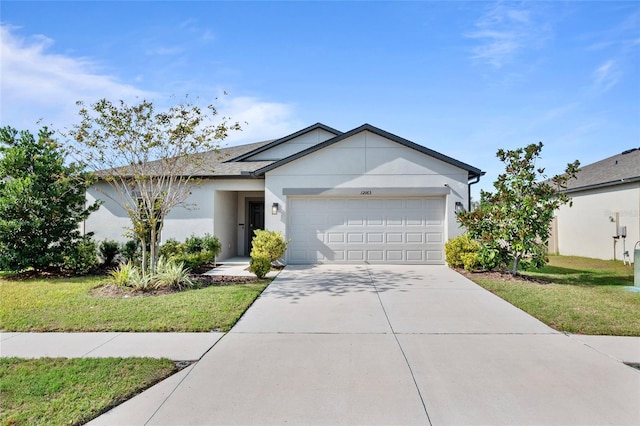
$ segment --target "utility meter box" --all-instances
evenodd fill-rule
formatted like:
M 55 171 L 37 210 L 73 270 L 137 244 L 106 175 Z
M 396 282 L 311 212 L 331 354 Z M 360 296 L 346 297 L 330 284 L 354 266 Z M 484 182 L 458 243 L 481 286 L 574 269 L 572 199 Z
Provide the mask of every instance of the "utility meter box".
M 617 231 L 617 235 L 623 238 L 626 238 L 627 234 L 627 227 L 625 226 L 620 226 Z

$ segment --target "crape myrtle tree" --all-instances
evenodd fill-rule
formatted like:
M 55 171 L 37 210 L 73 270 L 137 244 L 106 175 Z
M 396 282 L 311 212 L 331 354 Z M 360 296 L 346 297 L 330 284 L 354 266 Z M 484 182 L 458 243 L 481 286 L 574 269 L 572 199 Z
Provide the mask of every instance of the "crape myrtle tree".
M 472 211 L 459 213 L 457 217 L 458 221 L 480 245 L 479 257 L 482 264 L 489 268 L 511 264 L 511 273 L 516 276 L 519 266 L 541 268 L 547 261 L 547 247 L 549 235 L 549 229 L 554 213 L 560 206 L 571 202 L 569 196 L 559 191 L 566 188 L 569 181 L 576 178 L 580 164 L 578 160 L 567 165 L 565 172 L 546 180 L 543 168 L 536 168 L 536 162 L 540 157 L 543 144 L 539 143 L 513 150 L 498 149 L 497 156 L 505 165 L 505 173 L 499 175 L 494 184 L 495 192 L 482 191 L 478 207 Z
M 230 131 L 241 130 L 238 123 L 228 124 L 226 117 L 218 118 L 216 109 L 212 104 L 203 109 L 186 100 L 164 111 L 157 111 L 152 102 L 144 100 L 132 106 L 122 101 L 115 103 L 102 99 L 90 106 L 78 101 L 80 122 L 69 132 L 77 144 L 78 152 L 91 168 L 97 169 L 100 179 L 108 184 L 113 192 L 101 191 L 126 211 L 132 223 L 131 231 L 141 242 L 143 258 L 142 265 L 144 274 L 155 272 L 157 262 L 159 237 L 166 217 L 172 209 L 178 206 L 190 208 L 186 201 L 193 187 L 199 183 L 193 172 L 204 168 L 202 152 L 216 150 Z
M 95 176 L 84 171 L 85 167 L 82 163 L 66 163 L 67 153 L 52 136 L 53 132 L 44 127 L 39 131 L 37 140 L 29 131 L 21 131 L 8 126 L 0 128 L 0 269 L 18 271 L 30 268 L 38 271 L 64 267 L 65 257 L 72 254 L 82 239 L 79 224 L 99 207 L 99 203 L 86 204 L 86 190 L 95 180 Z

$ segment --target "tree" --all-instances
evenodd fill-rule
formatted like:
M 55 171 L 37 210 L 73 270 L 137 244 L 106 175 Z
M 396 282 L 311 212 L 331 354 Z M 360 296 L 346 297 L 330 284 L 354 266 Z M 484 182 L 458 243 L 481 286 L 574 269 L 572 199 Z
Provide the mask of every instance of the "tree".
M 505 164 L 505 173 L 501 174 L 494 183 L 495 193 L 481 191 L 480 203 L 478 208 L 472 211 L 459 213 L 456 218 L 481 245 L 479 255 L 482 263 L 486 266 L 499 266 L 507 262 L 512 264 L 511 272 L 516 276 L 519 265 L 541 267 L 547 262 L 546 254 L 550 225 L 555 210 L 561 206 L 571 202 L 569 197 L 559 191 L 567 187 L 567 183 L 576 176 L 579 170 L 579 161 L 568 164 L 564 173 L 545 181 L 544 168 L 536 168 L 536 161 L 540 156 L 543 144 L 539 142 L 512 151 L 499 149 L 496 156 Z
M 144 273 L 155 271 L 158 255 L 158 242 L 165 218 L 173 208 L 180 206 L 188 208 L 186 201 L 193 186 L 198 184 L 198 179 L 192 173 L 206 166 L 200 153 L 218 149 L 220 141 L 226 138 L 229 131 L 240 130 L 240 124 L 228 124 L 225 118 L 214 124 L 214 117 L 218 115 L 215 107 L 210 105 L 204 110 L 188 102 L 182 102 L 166 111 L 156 112 L 153 103 L 145 100 L 136 105 L 129 105 L 122 101 L 115 104 L 103 98 L 88 108 L 79 101 L 81 122 L 73 127 L 70 133 L 78 144 L 79 153 L 92 168 L 99 171 L 100 178 L 112 188 L 115 195 L 103 192 L 127 212 L 131 220 L 133 233 L 141 242 L 143 255 L 142 264 Z
M 37 270 L 62 267 L 66 256 L 70 256 L 82 241 L 79 224 L 99 207 L 99 202 L 86 206 L 86 190 L 94 181 L 94 176 L 84 171 L 84 165 L 77 163 L 65 164 L 67 153 L 52 137 L 53 133 L 45 127 L 40 130 L 37 141 L 29 131 L 20 131 L 8 126 L 0 129 L 0 258 L 0 269 L 19 271 L 31 267 Z

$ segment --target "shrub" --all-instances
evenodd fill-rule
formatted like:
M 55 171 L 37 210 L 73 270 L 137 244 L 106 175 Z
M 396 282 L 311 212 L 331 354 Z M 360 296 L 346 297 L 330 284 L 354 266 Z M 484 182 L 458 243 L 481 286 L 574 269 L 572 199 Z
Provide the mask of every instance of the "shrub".
M 159 251 L 159 255 L 164 258 L 169 259 L 184 253 L 184 245 L 180 243 L 174 239 L 169 239 L 160 247 Z
M 253 259 L 262 258 L 267 258 L 271 263 L 282 257 L 290 240 L 285 240 L 280 231 L 257 230 L 253 232 L 255 235 L 252 242 L 251 258 Z
M 215 259 L 215 258 L 220 252 L 222 247 L 217 237 L 211 235 L 207 233 L 203 238 L 203 250 L 211 254 L 211 260 Z
M 445 245 L 445 249 L 446 261 L 449 266 L 455 268 L 464 268 L 470 270 L 476 269 L 479 265 L 478 252 L 480 248 L 479 244 L 469 236 L 469 234 L 465 233 L 448 241 Z
M 89 236 L 85 236 L 74 245 L 74 246 L 69 249 L 64 257 L 64 268 L 72 271 L 78 274 L 86 274 L 98 265 L 99 261 L 97 255 L 97 249 L 95 241 Z
M 120 253 L 120 249 L 119 245 L 116 241 L 112 240 L 105 240 L 100 243 L 98 248 L 100 257 L 102 258 L 103 264 L 105 267 L 109 267 L 113 262 L 118 254 Z
M 183 263 L 178 263 L 161 257 L 157 264 L 157 271 L 153 278 L 153 284 L 155 288 L 170 288 L 180 290 L 194 286 L 194 282 L 189 278 L 189 272 L 185 267 Z
M 192 234 L 192 235 L 185 240 L 184 247 L 186 253 L 198 253 L 203 251 L 203 238 L 199 237 Z
M 264 278 L 271 269 L 271 260 L 266 257 L 252 257 L 250 263 L 249 270 L 255 274 L 260 279 Z
M 129 262 L 138 262 L 141 256 L 140 250 L 141 252 L 141 247 L 138 241 L 134 240 L 129 240 L 123 245 L 121 249 L 121 253 L 125 260 Z
M 180 243 L 174 239 L 168 240 L 160 249 L 160 255 L 177 263 L 183 263 L 184 267 L 188 269 L 195 269 L 205 264 L 214 260 L 221 250 L 221 245 L 218 238 L 207 233 L 204 237 L 200 237 L 193 235 L 187 238 L 184 243 Z
M 177 255 L 171 258 L 171 260 L 177 263 L 182 263 L 184 267 L 190 270 L 196 269 L 209 261 L 208 255 L 204 251 L 199 253 L 186 253 Z

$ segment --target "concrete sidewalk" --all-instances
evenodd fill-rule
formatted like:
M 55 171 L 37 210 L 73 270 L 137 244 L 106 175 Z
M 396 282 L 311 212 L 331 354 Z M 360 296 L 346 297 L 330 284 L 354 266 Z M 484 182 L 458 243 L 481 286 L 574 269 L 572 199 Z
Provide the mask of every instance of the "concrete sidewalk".
M 186 361 L 199 360 L 225 334 L 216 332 L 206 333 L 129 333 L 109 332 L 87 333 L 13 333 L 1 332 L 0 337 L 0 357 L 38 358 L 43 357 L 86 358 L 105 357 L 142 357 L 165 358 L 178 361 Z
M 640 372 L 619 361 L 634 361 L 640 339 L 564 335 L 559 333 L 445 267 L 423 266 L 325 266 L 285 268 L 228 334 L 194 366 L 92 421 L 91 425 L 146 424 L 428 424 L 557 424 L 640 424 Z

